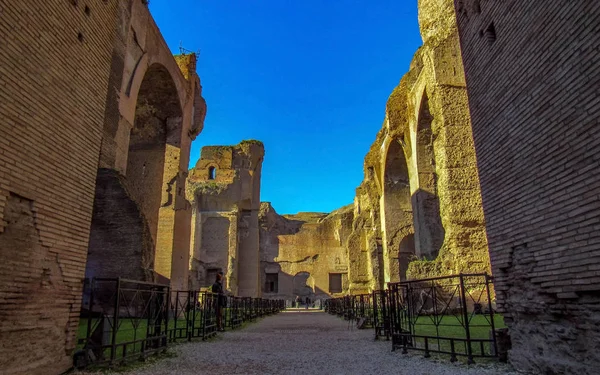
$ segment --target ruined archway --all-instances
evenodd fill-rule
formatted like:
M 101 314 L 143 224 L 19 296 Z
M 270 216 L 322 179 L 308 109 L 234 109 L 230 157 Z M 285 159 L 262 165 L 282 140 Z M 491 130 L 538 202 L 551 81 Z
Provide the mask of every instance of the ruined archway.
M 434 134 L 432 130 L 432 126 L 434 119 L 430 109 L 428 95 L 424 92 L 420 105 L 417 126 L 416 156 L 419 188 L 412 197 L 414 213 L 415 241 L 416 255 L 427 259 L 436 259 L 444 239 L 444 229 L 442 225 L 440 213 L 440 206 L 438 194 L 434 144 Z
M 314 292 L 313 288 L 309 285 L 310 281 L 310 276 L 311 276 L 309 272 L 299 272 L 294 275 L 292 283 L 293 287 L 293 296 L 299 296 L 304 301 L 307 297 L 314 301 Z
M 168 70 L 160 64 L 153 64 L 146 71 L 137 96 L 134 123 L 130 130 L 127 157 L 127 165 L 124 175 L 112 169 L 103 168 L 98 171 L 86 271 L 87 277 L 123 277 L 139 280 L 168 281 L 170 274 L 174 214 L 172 209 L 175 182 L 179 176 L 179 164 L 182 118 L 182 111 L 176 86 Z M 157 259 L 162 256 L 162 261 L 163 269 L 156 269 Z M 161 247 L 166 247 L 169 251 L 161 252 Z M 171 208 L 165 213 L 164 207 Z
M 415 259 L 415 245 L 414 234 L 410 233 L 404 237 L 400 243 L 398 254 L 398 264 L 400 281 L 405 281 L 407 278 L 407 272 L 408 266 L 411 261 Z
M 385 166 L 383 182 L 383 213 L 385 244 L 385 252 L 384 259 L 385 265 L 384 270 L 386 282 L 394 282 L 400 280 L 400 272 L 398 259 L 401 240 L 408 234 L 412 232 L 412 227 L 413 223 L 409 171 L 406 156 L 403 148 L 398 140 L 392 140 L 388 148 L 385 161 Z

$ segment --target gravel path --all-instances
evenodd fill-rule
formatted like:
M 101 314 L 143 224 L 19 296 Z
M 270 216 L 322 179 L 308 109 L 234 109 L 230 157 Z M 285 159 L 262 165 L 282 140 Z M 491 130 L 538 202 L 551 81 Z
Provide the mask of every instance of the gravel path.
M 512 373 L 508 367 L 497 364 L 478 365 L 452 364 L 447 358 L 433 359 L 425 359 L 419 354 L 404 355 L 399 352 L 391 352 L 391 343 L 387 341 L 373 341 L 373 330 L 359 330 L 351 328 L 347 322 L 318 310 L 286 311 L 251 324 L 241 330 L 224 332 L 209 342 L 197 342 L 178 345 L 173 349 L 177 355 L 123 374 L 133 375 L 178 374 L 184 375 L 191 374 L 376 374 L 444 375 L 449 374 L 505 374 Z

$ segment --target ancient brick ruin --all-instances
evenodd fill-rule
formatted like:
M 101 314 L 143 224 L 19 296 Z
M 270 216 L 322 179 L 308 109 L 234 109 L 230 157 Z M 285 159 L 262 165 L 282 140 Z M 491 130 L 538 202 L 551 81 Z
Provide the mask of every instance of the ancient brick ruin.
M 284 298 L 292 301 L 297 295 L 305 301 L 307 297 L 312 301 L 338 295 L 346 295 L 349 291 L 349 281 L 348 277 L 349 265 L 348 254 L 345 247 L 346 240 L 351 232 L 353 215 L 351 206 L 343 208 L 330 214 L 310 213 L 301 213 L 294 215 L 278 215 L 270 203 L 263 202 L 261 205 L 260 222 L 261 284 L 263 288 L 263 295 L 272 298 Z
M 187 187 L 187 196 L 193 207 L 192 220 L 192 241 L 190 249 L 190 284 L 191 288 L 209 286 L 214 282 L 217 271 L 222 271 L 225 275 L 225 287 L 236 295 L 247 297 L 255 297 L 260 294 L 259 279 L 259 241 L 258 216 L 260 205 L 260 182 L 264 148 L 262 143 L 255 141 L 244 141 L 236 146 L 225 146 L 203 147 L 200 160 L 190 172 Z
M 187 285 L 190 207 L 185 199 L 184 188 L 191 142 L 201 130 L 206 109 L 195 69 L 195 55 L 173 58 L 146 6 L 142 1 L 40 1 L 0 2 L 3 18 L 0 36 L 7 47 L 0 50 L 1 113 L 0 194 L 0 366 L 2 374 L 57 374 L 71 368 L 81 301 L 83 276 L 125 277 L 150 280 L 170 279 L 174 286 Z M 14 30 L 11 25 L 27 25 Z
M 491 258 L 499 306 L 510 329 L 512 339 L 511 362 L 519 369 L 548 374 L 596 374 L 600 365 L 598 343 L 600 339 L 600 213 L 600 174 L 599 170 L 600 142 L 598 131 L 600 112 L 600 37 L 600 3 L 596 1 L 505 2 L 470 0 L 455 0 L 467 85 Z
M 0 369 L 3 374 L 58 374 L 71 368 L 85 277 L 119 277 L 164 283 L 176 289 L 207 287 L 217 271 L 225 271 L 227 289 L 239 296 L 263 296 L 292 299 L 297 295 L 313 299 L 381 290 L 389 282 L 465 272 L 493 272 L 498 310 L 504 315 L 512 338 L 510 360 L 517 369 L 548 374 L 570 373 L 591 374 L 599 367 L 600 237 L 600 192 L 598 119 L 600 115 L 599 3 L 591 1 L 501 2 L 473 0 L 419 0 L 419 23 L 424 43 L 386 104 L 383 125 L 364 160 L 364 178 L 352 203 L 331 213 L 278 214 L 270 203 L 260 202 L 260 182 L 264 148 L 259 141 L 243 141 L 239 145 L 205 147 L 194 169 L 188 171 L 190 144 L 202 130 L 206 109 L 194 54 L 172 56 L 148 10 L 146 0 L 0 1 L 2 15 L 0 60 L 0 289 Z
M 424 43 L 413 59 L 410 71 L 405 75 L 388 100 L 383 126 L 365 159 L 364 168 L 365 177 L 356 194 L 354 231 L 348 240 L 351 290 L 358 292 L 381 288 L 387 283 L 409 278 L 417 278 L 456 274 L 462 272 L 490 272 L 487 245 L 466 91 L 456 24 L 451 1 L 438 4 L 420 3 L 419 20 Z
M 391 95 L 387 104 L 383 126 L 365 159 L 365 178 L 358 190 L 354 204 L 329 214 L 304 213 L 280 216 L 267 202 L 262 204 L 260 214 L 260 283 L 264 294 L 292 299 L 295 295 L 315 297 L 340 293 L 364 293 L 384 288 L 387 282 L 468 272 L 490 272 L 490 266 L 465 83 L 456 24 L 451 1 L 441 4 L 421 4 L 420 21 L 424 44 L 414 57 L 411 68 Z M 210 163 L 204 158 L 204 152 L 194 174 L 204 177 L 209 174 Z M 211 199 L 230 201 L 230 193 L 221 193 L 222 189 L 212 191 Z M 223 242 L 235 243 L 235 231 L 230 231 L 231 239 L 222 238 Z M 227 156 L 219 155 L 227 165 L 231 164 Z M 342 290 L 337 289 L 337 278 L 341 279 Z
M 122 277 L 138 280 L 165 282 L 176 288 L 187 288 L 190 207 L 185 198 L 185 183 L 191 143 L 202 129 L 206 106 L 201 96 L 201 87 L 196 71 L 196 55 L 172 56 L 146 6 L 141 1 L 133 1 L 126 7 L 122 4 L 119 22 L 119 32 L 113 47 L 109 84 L 89 243 L 86 277 Z

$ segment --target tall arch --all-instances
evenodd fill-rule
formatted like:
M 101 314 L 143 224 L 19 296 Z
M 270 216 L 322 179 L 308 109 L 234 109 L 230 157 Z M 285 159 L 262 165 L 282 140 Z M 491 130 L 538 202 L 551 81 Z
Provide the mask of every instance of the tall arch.
M 136 201 L 140 206 L 148 221 L 154 242 L 156 243 L 158 230 L 159 210 L 162 205 L 169 203 L 169 180 L 176 176 L 179 169 L 179 162 L 178 157 L 181 139 L 182 113 L 176 86 L 167 69 L 159 64 L 153 64 L 146 72 L 139 90 L 137 101 L 133 128 L 131 129 L 126 173 L 127 180 Z
M 391 141 L 386 154 L 383 184 L 383 215 L 385 243 L 384 268 L 384 277 L 386 282 L 392 282 L 399 281 L 401 272 L 399 259 L 400 245 L 404 237 L 413 232 L 413 219 L 409 171 L 408 165 L 404 150 L 399 141 L 395 139 Z
M 86 277 L 124 277 L 138 280 L 167 281 L 171 273 L 171 252 L 173 233 L 174 211 L 171 206 L 178 180 L 183 115 L 177 88 L 168 70 L 160 64 L 153 64 L 146 71 L 137 96 L 134 122 L 128 135 L 127 161 L 124 175 L 111 168 L 102 168 L 98 171 L 86 270 Z
M 413 197 L 415 240 L 416 255 L 423 258 L 430 259 L 436 258 L 443 243 L 444 237 L 444 230 L 441 219 L 437 184 L 438 178 L 436 171 L 434 140 L 434 134 L 432 130 L 432 126 L 434 119 L 430 109 L 428 95 L 424 91 L 419 110 L 416 137 L 416 160 L 419 186 Z

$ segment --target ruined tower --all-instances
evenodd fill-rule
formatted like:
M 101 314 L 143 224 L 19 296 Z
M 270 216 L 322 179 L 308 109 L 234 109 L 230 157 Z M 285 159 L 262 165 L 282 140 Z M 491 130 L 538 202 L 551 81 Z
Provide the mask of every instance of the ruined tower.
M 220 271 L 225 272 L 225 287 L 235 295 L 251 297 L 260 296 L 259 245 L 258 217 L 260 206 L 260 185 L 264 148 L 260 141 L 243 141 L 236 146 L 207 146 L 202 149 L 201 156 L 196 165 L 190 172 L 187 183 L 187 196 L 192 205 L 192 228 L 190 254 L 190 270 L 189 283 L 191 288 L 211 285 L 214 281 L 216 273 Z

